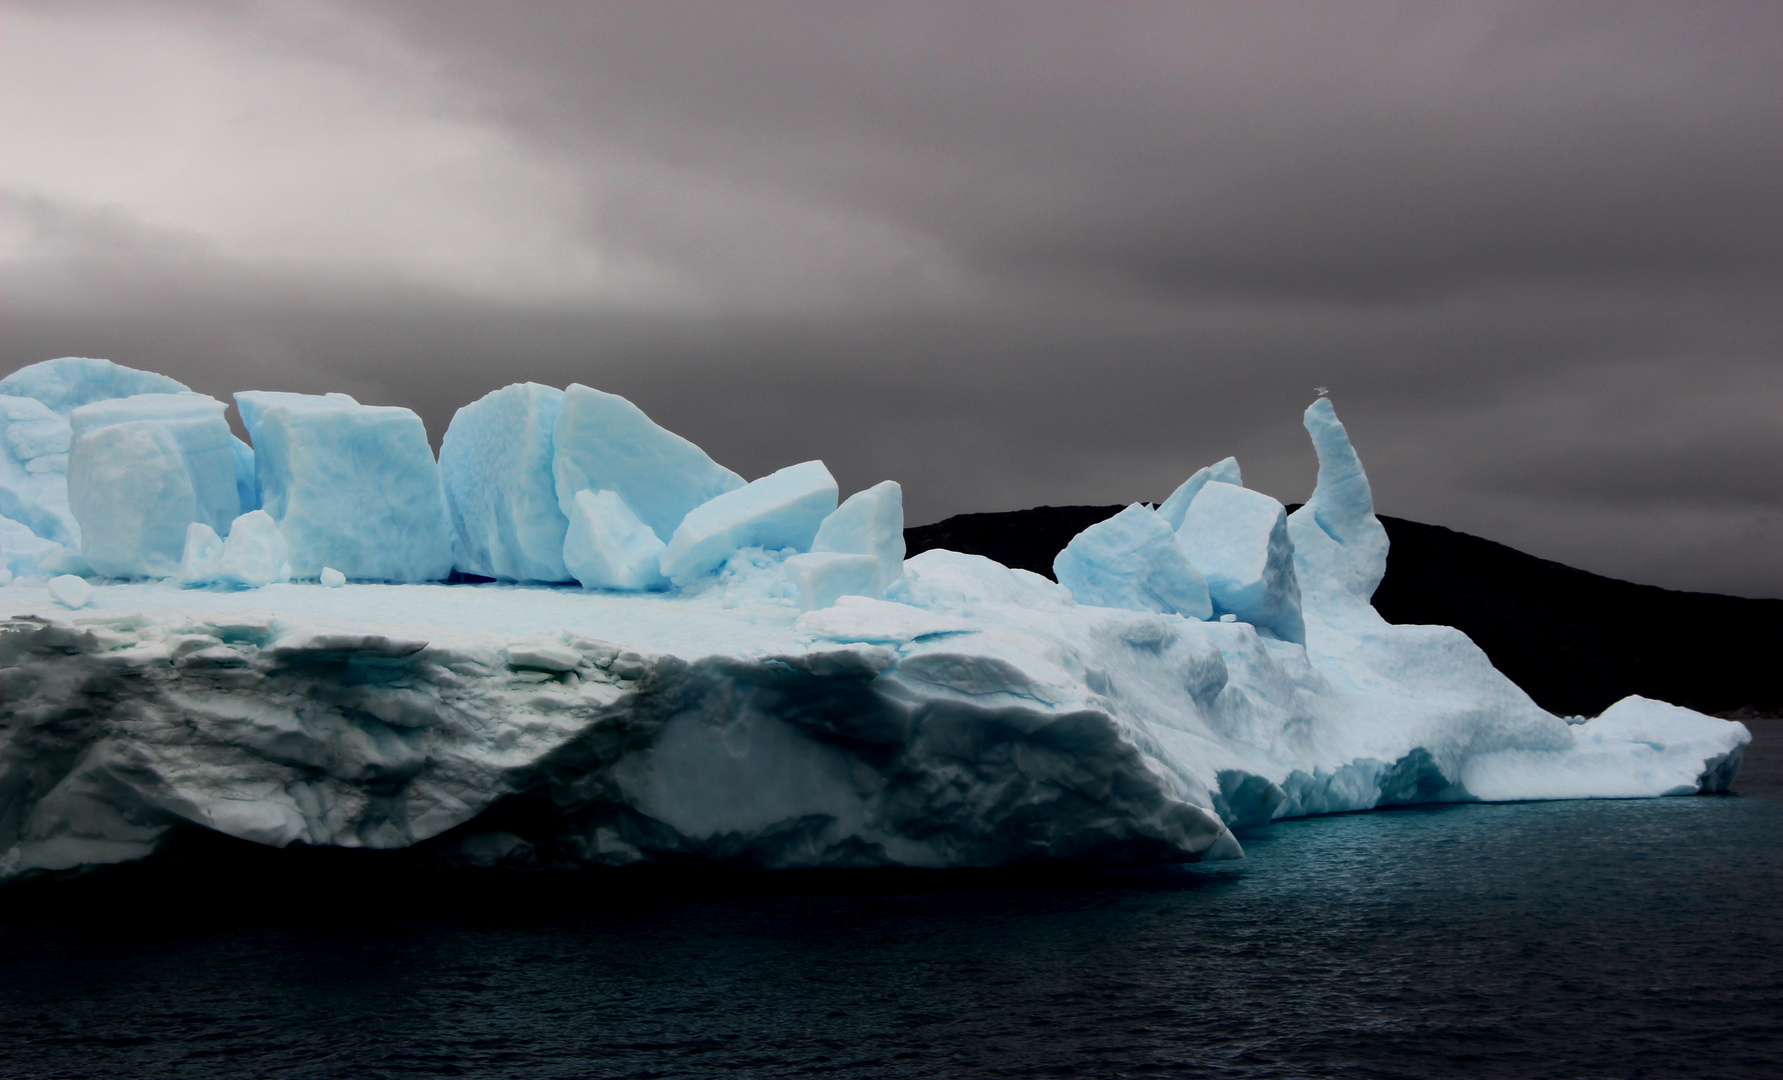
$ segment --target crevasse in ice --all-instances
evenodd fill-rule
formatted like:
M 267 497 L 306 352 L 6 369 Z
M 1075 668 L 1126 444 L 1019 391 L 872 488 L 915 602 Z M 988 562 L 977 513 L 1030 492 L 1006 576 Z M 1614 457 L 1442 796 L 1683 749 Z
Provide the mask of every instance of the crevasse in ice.
M 1060 557 L 1058 583 L 981 558 L 940 550 L 901 560 L 902 498 L 885 484 L 844 501 L 821 462 L 798 464 L 748 484 L 617 397 L 573 386 L 550 416 L 551 388 L 510 387 L 459 413 L 443 478 L 415 414 L 331 396 L 241 394 L 263 508 L 221 518 L 241 455 L 225 441 L 165 431 L 168 410 L 89 362 L 5 382 L 53 388 L 72 411 L 110 400 L 137 441 L 92 465 L 172 492 L 166 503 L 81 487 L 79 509 L 128 525 L 90 549 L 131 569 L 92 583 L 54 568 L 85 565 L 79 552 L 45 536 L 56 515 L 0 520 L 10 581 L 0 593 L 0 878 L 149 855 L 176 827 L 202 827 L 261 844 L 423 849 L 443 861 L 560 866 L 696 861 L 753 866 L 985 866 L 1061 858 L 1140 863 L 1240 856 L 1239 830 L 1276 818 L 1426 801 L 1651 796 L 1726 789 L 1750 735 L 1743 726 L 1637 697 L 1574 724 L 1541 710 L 1456 629 L 1389 625 L 1369 605 L 1388 551 L 1365 473 L 1328 399 L 1304 417 L 1320 464 L 1316 491 L 1294 515 L 1242 485 L 1230 459 L 1197 474 L 1156 512 L 1138 505 L 1078 536 Z M 65 452 L 29 405 L 11 465 Z M 557 558 L 601 588 L 545 587 Z M 513 583 L 438 585 L 458 558 L 460 570 Z

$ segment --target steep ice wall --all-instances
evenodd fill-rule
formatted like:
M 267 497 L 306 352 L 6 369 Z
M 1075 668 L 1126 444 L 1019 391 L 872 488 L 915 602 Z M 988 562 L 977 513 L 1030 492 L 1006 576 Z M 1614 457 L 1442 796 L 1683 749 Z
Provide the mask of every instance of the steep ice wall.
M 770 866 L 991 865 L 1045 858 L 1192 860 L 1215 846 L 1237 851 L 1216 815 L 1183 799 L 1180 784 L 1136 745 L 1126 724 L 1041 660 L 989 640 L 960 649 L 947 642 L 952 628 L 884 624 L 884 642 L 841 641 L 799 628 L 790 607 L 755 612 L 764 619 L 726 625 L 712 605 L 685 615 L 730 639 L 727 652 L 633 650 L 571 630 L 543 638 L 507 637 L 467 629 L 219 611 L 242 594 L 190 594 L 213 609 L 181 615 L 101 614 L 71 622 L 16 617 L 0 628 L 6 716 L 0 746 L 0 876 L 132 858 L 150 852 L 170 825 L 185 821 L 272 846 L 403 847 L 465 824 L 503 797 L 527 798 L 549 811 L 526 836 L 467 829 L 456 846 L 475 858 L 492 850 L 558 865 L 697 858 Z M 527 618 L 519 591 L 466 590 L 469 603 L 435 595 L 437 616 L 458 607 L 465 622 L 517 623 Z M 365 613 L 388 605 L 391 587 L 349 586 L 335 595 Z M 637 609 L 583 614 L 656 637 Z M 318 592 L 314 586 L 273 586 L 254 599 Z

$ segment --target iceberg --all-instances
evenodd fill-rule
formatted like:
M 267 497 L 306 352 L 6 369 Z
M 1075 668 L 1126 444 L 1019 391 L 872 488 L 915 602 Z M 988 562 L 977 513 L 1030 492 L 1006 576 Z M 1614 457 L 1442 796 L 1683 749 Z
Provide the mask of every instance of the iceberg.
M 1211 469 L 1185 503 L 1181 526 L 1141 505 L 1079 535 L 1060 557 L 1062 584 L 979 557 L 937 549 L 903 561 L 887 583 L 897 492 L 881 484 L 838 508 L 835 481 L 818 461 L 705 495 L 679 514 L 667 540 L 626 494 L 591 483 L 572 492 L 561 557 L 593 578 L 658 569 L 678 586 L 652 591 L 378 582 L 452 565 L 442 481 L 414 414 L 334 399 L 268 400 L 246 407 L 266 507 L 226 522 L 182 521 L 176 558 L 201 589 L 157 579 L 94 586 L 75 575 L 0 584 L 0 879 L 146 857 L 179 828 L 201 828 L 273 847 L 414 848 L 450 864 L 568 867 L 666 863 L 770 867 L 993 866 L 1062 859 L 1141 864 L 1242 857 L 1242 830 L 1276 819 L 1420 802 L 1662 796 L 1728 789 L 1751 735 L 1743 725 L 1634 697 L 1585 722 L 1545 713 L 1452 627 L 1388 625 L 1367 602 L 1387 555 L 1365 472 L 1328 400 L 1304 417 L 1320 465 L 1315 493 L 1297 513 Z M 698 490 L 698 448 L 660 440 L 664 457 L 618 454 L 616 476 L 645 491 L 653 474 L 682 502 Z M 522 455 L 466 464 L 462 477 L 528 477 L 534 499 L 543 492 L 537 400 L 490 427 L 534 438 Z M 591 398 L 617 420 L 618 441 L 635 449 L 656 438 L 634 412 Z M 283 580 L 279 542 L 308 551 L 321 585 Z M 553 495 L 561 499 L 563 440 L 562 410 L 552 426 Z M 170 472 L 185 452 L 172 436 L 151 442 Z M 92 429 L 161 431 L 139 419 Z M 42 562 L 79 558 L 60 547 Z
M 314 580 L 327 565 L 356 580 L 405 582 L 445 579 L 455 560 L 440 474 L 421 419 L 410 409 L 360 405 L 344 395 L 314 396 L 244 391 L 235 395 L 253 443 L 262 506 L 288 545 L 292 576 Z
M 565 536 L 570 523 L 555 488 L 553 432 L 564 392 L 538 383 L 511 384 L 457 410 L 443 438 L 438 459 L 451 520 L 457 570 L 498 580 L 560 582 L 573 576 L 564 561 Z
M 224 418 L 225 404 L 200 394 L 140 394 L 80 406 L 71 413 L 72 435 L 67 481 L 69 505 L 81 528 L 81 553 L 98 573 L 116 578 L 167 577 L 179 572 L 188 526 L 197 521 L 223 533 L 240 511 L 233 437 Z
M 674 583 L 682 586 L 719 568 L 732 553 L 745 547 L 790 548 L 800 552 L 809 550 L 824 520 L 837 510 L 838 485 L 821 461 L 811 461 L 787 467 L 709 500 L 690 511 L 675 530 L 661 556 L 661 571 Z
M 559 507 L 567 518 L 577 492 L 584 490 L 612 490 L 665 542 L 669 542 L 688 512 L 716 497 L 744 486 L 743 478 L 716 463 L 697 445 L 657 425 L 628 399 L 574 383 L 565 390 L 553 428 L 553 476 Z

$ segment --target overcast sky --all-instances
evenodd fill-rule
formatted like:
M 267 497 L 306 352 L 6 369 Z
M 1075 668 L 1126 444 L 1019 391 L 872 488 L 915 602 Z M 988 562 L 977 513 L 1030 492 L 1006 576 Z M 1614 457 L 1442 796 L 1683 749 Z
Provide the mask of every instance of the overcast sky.
M 338 390 L 419 411 L 437 442 L 456 407 L 511 381 L 581 382 L 623 394 L 745 476 L 821 456 L 846 490 L 897 478 L 913 525 L 964 511 L 1161 499 L 1196 466 L 1236 453 L 1250 485 L 1292 502 L 1308 495 L 1315 465 L 1298 420 L 1315 387 L 1327 385 L 1363 456 L 1382 512 L 1447 525 L 1603 573 L 1676 587 L 1783 597 L 1783 3 L 1469 3 L 666 3 L 0 3 L 0 373 L 56 355 L 93 355 L 163 372 L 218 397 L 240 389 Z

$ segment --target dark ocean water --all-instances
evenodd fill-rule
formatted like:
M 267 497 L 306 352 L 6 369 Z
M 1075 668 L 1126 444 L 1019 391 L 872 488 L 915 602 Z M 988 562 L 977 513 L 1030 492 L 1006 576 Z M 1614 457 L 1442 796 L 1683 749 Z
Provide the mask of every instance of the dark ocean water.
M 1783 722 L 1759 721 L 1738 797 L 1418 808 L 1281 823 L 1246 837 L 1247 861 L 1132 874 L 568 875 L 418 873 L 299 858 L 235 875 L 214 865 L 137 867 L 0 891 L 0 1077 L 725 1077 L 1294 1076 L 1587 1078 L 1783 1077 Z

